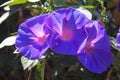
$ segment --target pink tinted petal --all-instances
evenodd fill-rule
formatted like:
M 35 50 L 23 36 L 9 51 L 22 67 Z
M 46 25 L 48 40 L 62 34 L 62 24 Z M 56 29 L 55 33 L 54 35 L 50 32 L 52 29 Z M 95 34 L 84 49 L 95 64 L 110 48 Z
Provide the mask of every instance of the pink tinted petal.
M 73 30 L 78 28 L 79 27 L 80 28 L 90 21 L 84 14 L 77 10 L 73 8 L 63 8 L 56 10 L 51 13 L 48 18 L 47 20 L 46 18 L 46 20 L 48 24 L 47 25 L 59 33 L 59 35 L 62 35 L 62 30 L 66 29 Z
M 79 44 L 80 46 L 86 37 L 87 36 L 85 32 L 84 27 L 80 29 L 75 31 L 72 38 L 69 40 L 63 40 L 60 35 L 56 34 L 58 33 L 52 34 L 55 35 L 51 38 L 50 47 L 51 50 L 59 54 L 65 54 L 72 55 L 76 55 L 79 47 Z
M 22 23 L 19 28 L 18 31 L 18 36 L 16 40 L 16 44 L 15 44 L 19 52 L 24 56 L 28 57 L 30 59 L 40 59 L 41 57 L 45 52 L 48 48 L 48 41 L 50 33 L 50 29 L 49 31 L 48 27 L 45 26 L 44 19 L 48 16 L 45 14 L 43 15 L 37 16 L 29 19 Z M 45 27 L 47 28 L 44 28 Z
M 84 29 L 84 24 L 88 23 L 90 20 L 84 15 L 79 11 L 76 10 L 72 8 L 63 8 L 61 9 L 55 10 L 55 12 L 52 12 L 50 16 L 49 14 L 49 18 L 47 19 L 47 23 L 49 23 L 48 25 L 51 29 L 52 30 L 53 30 L 52 36 L 50 42 L 50 49 L 55 52 L 59 54 L 65 54 L 72 55 L 76 55 L 80 44 L 83 42 L 87 35 Z M 77 27 L 79 26 L 80 28 L 78 29 Z M 61 16 L 58 15 L 62 14 L 61 15 Z M 85 20 L 85 22 L 82 21 Z M 79 21 L 78 19 L 79 16 Z M 76 13 L 78 14 L 75 14 Z M 80 25 L 77 25 L 78 24 Z
M 36 24 L 43 25 L 44 21 L 44 19 L 49 15 L 47 14 L 42 14 L 28 19 L 25 21 L 25 22 L 28 28 L 29 27 L 34 27 Z M 36 26 L 35 30 L 37 28 Z
M 39 26 L 44 26 L 38 23 L 36 24 L 32 27 L 28 28 L 33 32 L 33 34 L 37 36 L 35 37 L 43 37 L 45 34 L 43 29 L 44 28 Z
M 79 54 L 78 55 L 78 60 L 88 69 L 93 72 L 97 73 L 101 73 L 106 70 L 107 70 L 108 66 L 109 67 L 113 60 L 113 57 L 110 50 L 110 45 L 108 41 L 108 37 L 107 39 L 106 36 L 104 37 L 98 41 L 98 42 L 94 44 L 94 49 L 89 53 L 85 52 L 87 51 L 83 51 Z
M 29 30 L 25 23 L 21 24 L 18 30 L 18 34 L 15 45 L 16 45 L 17 48 L 23 47 L 32 43 L 36 41 L 37 39 L 35 35 Z
M 86 32 L 88 32 L 88 36 L 87 40 L 88 39 L 86 43 L 86 45 L 83 45 L 83 49 L 80 50 L 78 56 L 78 60 L 88 69 L 93 72 L 97 73 L 101 73 L 107 69 L 109 67 L 113 60 L 113 57 L 110 50 L 110 44 L 109 39 L 106 33 L 105 32 L 104 28 L 99 24 L 97 22 L 93 22 L 93 26 L 89 29 L 91 29 L 91 32 L 90 31 L 90 30 Z M 94 33 L 94 30 L 92 31 L 93 28 L 92 27 L 95 27 L 96 28 L 96 32 L 95 36 L 96 35 L 93 39 L 89 38 L 90 37 L 93 35 L 92 32 Z
M 33 33 L 36 37 L 43 37 L 45 34 L 44 28 L 45 26 L 44 19 L 49 15 L 46 14 L 44 14 L 40 16 L 36 16 L 27 20 L 26 19 L 26 24 L 27 26 Z
M 59 19 L 56 18 L 60 15 L 59 13 L 58 15 L 57 14 L 55 15 L 54 14 L 51 14 L 46 18 L 46 20 L 45 20 L 47 24 L 46 24 L 51 30 L 55 30 L 59 35 L 62 35 L 62 27 L 61 26 L 63 25 L 63 22 L 62 21 L 63 21 L 63 18 L 60 17 Z M 57 15 L 57 16 L 56 15 Z

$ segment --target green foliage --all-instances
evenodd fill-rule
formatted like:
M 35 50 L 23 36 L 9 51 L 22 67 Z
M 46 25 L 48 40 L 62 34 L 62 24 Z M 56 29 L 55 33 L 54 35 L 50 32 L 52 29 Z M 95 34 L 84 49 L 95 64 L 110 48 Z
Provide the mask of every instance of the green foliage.
M 75 65 L 73 64 L 77 64 L 75 63 L 79 61 L 76 59 L 76 56 L 60 55 L 57 55 L 53 53 L 50 54 L 49 52 L 49 56 L 52 61 L 53 61 L 54 65 L 52 72 L 54 76 L 58 75 L 61 71 L 62 72 L 63 69 L 66 68 L 70 68 L 68 67 Z M 74 68 L 76 68 L 76 66 L 72 67 L 69 69 L 72 70 Z
M 115 38 L 113 37 L 109 37 L 111 45 L 111 47 L 112 47 L 117 50 L 119 51 L 117 47 L 117 43 Z
M 45 69 L 46 59 L 44 59 L 46 58 L 42 59 L 41 68 L 41 80 L 45 80 L 44 79 L 45 75 L 44 77 L 45 73 Z
M 88 5 L 86 6 L 82 6 L 83 8 L 90 9 L 94 9 L 96 7 L 92 5 Z
M 11 6 L 15 5 L 24 4 L 28 1 L 26 0 L 12 0 L 8 1 L 4 3 L 1 5 L 0 6 L 0 7 L 7 6 Z
M 11 6 L 20 4 L 24 4 L 28 1 L 26 0 L 14 0 L 6 5 Z
M 40 62 L 36 65 L 35 74 L 36 80 L 40 80 L 41 78 L 41 74 L 40 76 L 41 72 L 41 66 L 42 66 Z
M 107 21 L 106 20 L 106 14 L 105 16 L 106 12 L 106 8 L 104 6 L 104 1 L 102 0 L 96 0 L 100 3 L 102 10 L 100 14 L 101 17 L 103 22 Z
M 23 56 L 21 58 L 21 62 L 24 70 L 28 68 L 28 70 L 31 70 L 38 62 L 38 60 L 30 60 L 27 58 Z
M 119 72 L 120 72 L 120 60 L 119 62 L 120 58 L 120 52 L 118 53 L 114 53 L 116 54 L 113 64 L 115 69 Z

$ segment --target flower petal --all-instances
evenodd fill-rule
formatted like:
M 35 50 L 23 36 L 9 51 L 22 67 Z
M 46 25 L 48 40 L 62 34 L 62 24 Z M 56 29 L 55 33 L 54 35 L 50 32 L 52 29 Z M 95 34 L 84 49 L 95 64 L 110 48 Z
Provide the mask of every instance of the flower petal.
M 56 34 L 54 36 L 52 39 L 50 46 L 50 49 L 55 52 L 59 54 L 75 55 L 76 55 L 79 47 L 80 44 L 81 46 L 81 44 L 86 37 L 86 32 L 85 34 L 84 28 L 79 29 L 81 30 L 76 30 L 74 34 L 72 39 L 67 41 L 66 40 L 62 40 L 60 36 Z
M 29 58 L 30 59 L 40 59 L 48 48 L 49 48 L 47 44 L 42 46 L 40 45 L 38 44 L 40 43 L 33 43 L 30 45 L 28 45 L 24 47 L 21 47 L 19 50 L 23 56 L 25 56 Z
M 120 33 L 117 33 L 117 39 L 116 37 L 117 41 L 118 48 L 120 51 Z
M 16 40 L 16 46 L 19 52 L 24 56 L 28 57 L 30 59 L 40 59 L 45 52 L 49 47 L 47 46 L 49 46 L 48 43 L 49 31 L 45 25 L 44 23 L 44 19 L 48 16 L 45 14 L 31 18 L 27 20 L 23 23 L 21 24 L 18 30 L 18 36 Z M 47 29 L 47 33 L 46 31 Z
M 111 62 L 112 64 L 113 58 L 113 57 L 110 50 L 110 44 L 109 39 L 106 33 L 105 32 L 104 28 L 99 23 L 95 21 L 96 22 L 92 22 L 93 25 L 88 29 L 92 29 L 91 30 L 87 30 L 88 34 L 88 39 L 87 37 L 88 41 L 87 39 L 86 44 L 85 46 L 85 42 L 82 46 L 83 49 L 80 49 L 79 52 L 78 56 L 77 56 L 79 61 L 88 69 L 93 72 L 97 73 L 101 73 L 106 70 L 109 65 L 110 67 Z M 92 34 L 94 33 L 94 29 L 96 29 L 96 34 Z
M 26 25 L 25 23 L 22 23 L 19 28 L 18 31 L 18 36 L 16 40 L 16 47 L 18 48 L 19 47 L 23 47 L 32 43 L 36 41 L 38 39 L 36 37 L 32 32 Z
M 94 39 L 96 37 L 97 33 L 96 27 L 94 26 L 94 22 L 95 21 L 91 22 L 85 25 L 85 29 L 88 36 L 88 41 L 90 41 Z
M 97 73 L 101 73 L 106 70 L 109 65 L 110 67 L 111 62 L 112 64 L 113 58 L 110 51 L 110 45 L 109 45 L 107 41 L 106 43 L 106 39 L 102 38 L 102 39 L 98 41 L 99 42 L 95 44 L 95 46 L 94 50 L 90 53 L 84 53 L 84 52 L 80 54 L 78 54 L 78 60 L 88 69 L 93 72 Z
M 53 33 L 51 34 L 52 36 L 50 42 L 50 49 L 55 52 L 59 54 L 65 54 L 72 55 L 76 55 L 80 44 L 81 44 L 86 37 L 87 35 L 84 29 L 84 25 L 90 21 L 86 16 L 79 11 L 72 8 L 62 8 L 64 9 L 59 9 L 57 13 L 57 10 L 49 15 L 49 18 L 47 19 L 47 23 L 49 23 L 48 25 L 52 30 L 53 28 Z M 76 28 L 79 26 L 79 29 Z M 60 15 L 61 12 L 61 17 Z M 79 21 L 78 19 L 79 17 Z M 75 14 L 76 13 L 78 14 Z M 84 21 L 86 22 L 83 22 Z M 78 24 L 80 25 L 77 25 Z
M 92 18 L 92 14 L 86 9 L 82 7 L 81 7 L 76 10 L 79 10 L 81 12 L 91 20 Z

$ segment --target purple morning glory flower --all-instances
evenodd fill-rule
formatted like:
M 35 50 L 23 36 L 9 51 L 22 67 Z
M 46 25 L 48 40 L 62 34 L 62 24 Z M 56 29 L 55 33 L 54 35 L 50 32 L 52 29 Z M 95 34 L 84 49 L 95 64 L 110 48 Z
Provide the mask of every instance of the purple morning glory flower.
M 47 20 L 46 20 L 48 24 L 47 25 L 53 30 L 52 33 L 53 31 L 52 36 L 50 41 L 51 45 L 50 43 L 50 49 L 56 53 L 61 54 L 76 55 L 77 53 L 77 51 L 82 42 L 83 42 L 87 35 L 84 29 L 84 25 L 89 22 L 91 21 L 84 15 L 84 14 L 77 10 L 73 8 L 61 8 L 63 9 L 59 9 L 54 11 L 49 15 Z
M 15 44 L 19 52 L 24 56 L 28 57 L 30 59 L 40 59 L 45 52 L 49 47 L 48 42 L 48 38 L 50 34 L 48 29 L 47 29 L 44 24 L 44 20 L 48 15 L 46 14 L 45 14 L 31 18 L 27 20 L 21 24 L 18 30 L 18 36 L 16 40 L 16 43 Z
M 92 22 L 88 24 L 86 24 L 85 28 L 86 32 L 88 35 L 81 45 L 80 46 L 78 52 L 78 60 L 88 69 L 93 72 L 97 73 L 101 73 L 106 70 L 109 65 L 110 67 L 111 62 L 112 64 L 113 58 L 113 57 L 110 50 L 110 46 L 109 39 L 106 33 L 105 34 L 105 29 L 103 27 L 99 22 L 95 21 Z
M 119 33 L 117 33 L 117 44 L 119 51 L 120 49 L 120 30 L 119 28 Z

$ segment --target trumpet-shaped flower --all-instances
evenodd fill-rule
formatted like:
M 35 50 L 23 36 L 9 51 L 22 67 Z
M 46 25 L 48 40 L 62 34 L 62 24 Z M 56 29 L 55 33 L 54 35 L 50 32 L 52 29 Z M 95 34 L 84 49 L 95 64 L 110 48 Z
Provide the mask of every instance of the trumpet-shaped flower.
M 76 55 L 77 53 L 77 51 L 79 47 L 86 37 L 87 35 L 84 29 L 84 25 L 89 22 L 91 21 L 84 15 L 84 14 L 77 10 L 72 8 L 61 8 L 63 9 L 59 9 L 54 11 L 49 15 L 47 20 L 46 20 L 48 24 L 47 25 L 53 30 L 52 33 L 53 31 L 52 36 L 50 42 L 50 49 L 56 53 L 61 54 Z
M 49 47 L 48 46 L 48 38 L 50 34 L 49 35 L 49 30 L 45 27 L 44 23 L 44 19 L 49 15 L 45 14 L 43 15 L 37 16 L 29 19 L 22 23 L 19 28 L 18 31 L 18 36 L 16 40 L 16 44 L 15 44 L 19 52 L 24 56 L 28 57 L 30 59 L 40 59 L 45 52 Z
M 91 71 L 96 73 L 100 73 L 106 70 L 108 66 L 112 63 L 113 59 L 113 57 L 110 50 L 110 45 L 109 40 L 104 28 L 99 22 L 95 21 L 92 22 L 88 24 L 86 24 L 85 28 L 86 32 L 88 35 L 81 45 L 80 46 L 78 52 L 78 59 L 85 67 Z

